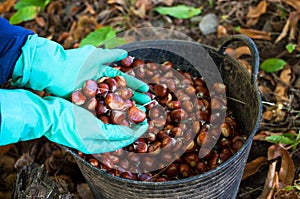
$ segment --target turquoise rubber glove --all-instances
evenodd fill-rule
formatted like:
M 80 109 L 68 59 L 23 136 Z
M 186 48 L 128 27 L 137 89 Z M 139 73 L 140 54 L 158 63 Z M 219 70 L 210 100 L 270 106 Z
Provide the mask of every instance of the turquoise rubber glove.
M 92 114 L 86 110 L 62 98 L 49 96 L 42 98 L 26 90 L 17 89 L 11 90 L 0 89 L 0 111 L 1 115 L 0 138 L 0 145 L 4 145 L 37 138 L 44 136 L 53 142 L 77 149 L 87 154 L 102 153 L 115 150 L 130 144 L 142 135 L 148 128 L 147 119 L 131 128 L 119 125 L 105 124 L 99 120 Z
M 126 79 L 128 88 L 129 87 L 136 92 L 135 93 L 133 100 L 139 99 L 139 104 L 145 104 L 151 100 L 145 95 L 138 92 L 147 92 L 149 88 L 147 84 L 133 77 L 111 67 L 102 64 L 118 61 L 124 59 L 127 55 L 126 51 L 119 49 L 107 50 L 88 45 L 81 48 L 66 50 L 59 44 L 50 40 L 33 35 L 30 35 L 22 49 L 22 53 L 16 63 L 12 76 L 13 86 L 24 87 L 28 87 L 37 90 L 44 90 L 48 93 L 61 97 L 68 98 L 72 91 L 82 86 L 84 81 L 88 79 L 93 79 L 95 80 L 103 76 L 113 77 L 120 75 Z

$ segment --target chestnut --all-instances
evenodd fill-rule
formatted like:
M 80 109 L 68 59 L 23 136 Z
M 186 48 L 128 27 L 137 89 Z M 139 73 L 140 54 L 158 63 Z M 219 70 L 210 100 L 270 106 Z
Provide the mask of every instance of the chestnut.
M 177 164 L 173 163 L 171 164 L 166 168 L 164 172 L 168 177 L 172 178 L 176 178 L 178 176 L 179 170 Z
M 97 101 L 95 97 L 90 98 L 86 103 L 85 106 L 86 109 L 92 112 L 94 112 L 97 106 Z
M 98 88 L 97 82 L 93 80 L 86 80 L 83 85 L 83 86 L 82 90 L 84 94 L 88 97 L 93 97 L 97 94 Z
M 95 110 L 97 116 L 103 115 L 107 114 L 109 110 L 108 109 L 104 104 L 104 103 L 100 101 L 101 102 L 98 102 L 96 107 Z
M 122 60 L 120 61 L 122 62 L 120 62 L 122 66 L 126 67 L 130 67 L 133 62 L 134 58 L 135 57 L 129 56 L 128 56 Z
M 185 163 L 181 163 L 179 166 L 179 172 L 182 177 L 184 177 L 184 178 L 189 176 L 191 172 L 191 171 L 190 167 L 186 164 Z
M 133 93 L 131 89 L 124 87 L 122 87 L 115 91 L 116 94 L 118 95 L 124 100 L 130 99 L 133 95 Z
M 220 130 L 222 135 L 227 138 L 233 135 L 233 133 L 229 125 L 225 122 L 220 125 Z
M 139 123 L 143 121 L 144 121 L 144 120 L 146 117 L 146 113 L 141 110 L 135 106 L 131 106 L 133 107 L 129 108 L 128 112 L 128 116 L 129 120 L 135 123 Z
M 193 106 L 194 106 L 192 102 L 189 100 L 185 100 L 184 102 L 183 100 L 181 107 L 182 105 L 182 109 L 183 109 L 188 113 L 192 112 L 193 110 Z
M 116 110 L 122 110 L 124 107 L 124 100 L 118 95 L 114 93 L 108 93 L 105 99 L 104 100 L 105 104 L 109 109 Z
M 77 105 L 82 105 L 84 104 L 86 100 L 86 96 L 83 94 L 81 90 L 77 90 L 73 92 L 72 91 L 71 98 L 72 103 L 76 104 Z
M 118 86 L 119 87 L 123 88 L 126 87 L 127 83 L 126 84 L 126 79 L 122 76 L 115 76 L 114 79 L 115 79 Z
M 145 63 L 143 60 L 139 59 L 134 59 L 133 63 L 132 64 L 133 69 L 134 68 L 139 67 L 143 67 Z
M 173 66 L 172 62 L 168 61 L 166 61 L 162 63 L 161 66 L 161 70 L 164 72 L 166 72 L 170 70 L 170 68 L 171 70 Z
M 146 153 L 148 149 L 148 145 L 147 144 L 143 138 L 140 138 L 133 143 L 134 150 L 138 153 Z
M 99 117 L 98 115 L 98 119 L 99 119 L 105 124 L 110 124 L 111 122 L 110 118 L 108 116 L 104 115 L 100 115 Z
M 110 119 L 112 122 L 112 123 L 120 125 L 126 118 L 125 113 L 123 111 L 113 110 L 112 110 L 110 114 Z
M 171 117 L 174 121 L 174 122 L 178 123 L 182 121 L 183 120 L 185 120 L 188 116 L 188 115 L 185 110 L 181 109 L 176 109 L 175 111 L 174 109 L 171 113 Z
M 147 155 L 145 155 L 144 157 L 143 155 L 143 160 L 141 162 L 141 167 L 144 172 L 150 172 L 154 170 L 155 168 L 156 170 L 156 162 L 157 162 L 155 158 L 155 157 Z
M 101 82 L 103 83 L 99 83 L 98 85 L 98 89 L 97 96 L 100 97 L 105 97 L 109 91 L 109 87 L 108 84 Z
M 165 97 L 167 94 L 167 90 L 166 86 L 165 86 L 161 84 L 156 84 L 155 86 L 154 84 L 153 90 L 154 94 L 158 97 Z
M 137 180 L 137 176 L 134 174 L 128 171 L 126 171 L 122 173 L 121 172 L 120 177 L 123 178 L 131 180 Z
M 194 153 L 191 153 L 184 155 L 184 159 L 185 163 L 189 165 L 191 167 L 195 167 L 199 160 L 198 156 Z
M 149 173 L 142 173 L 137 175 L 139 181 L 151 181 L 153 176 L 152 175 L 152 174 L 148 172 Z
M 112 78 L 108 78 L 110 79 L 107 79 L 103 82 L 106 83 L 109 87 L 109 91 L 111 92 L 115 92 L 118 87 L 118 84 L 116 80 Z
M 94 159 L 96 158 L 93 158 L 89 159 L 89 162 L 92 166 L 97 167 L 99 166 L 99 164 L 98 160 Z

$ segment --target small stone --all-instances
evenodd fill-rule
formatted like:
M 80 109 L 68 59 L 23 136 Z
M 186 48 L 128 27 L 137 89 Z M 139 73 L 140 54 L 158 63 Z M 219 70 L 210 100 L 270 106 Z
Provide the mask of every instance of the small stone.
M 218 19 L 216 15 L 212 13 L 210 13 L 203 16 L 203 17 L 199 24 L 199 29 L 201 30 L 202 34 L 207 35 L 211 33 L 215 33 L 217 31 L 218 23 Z

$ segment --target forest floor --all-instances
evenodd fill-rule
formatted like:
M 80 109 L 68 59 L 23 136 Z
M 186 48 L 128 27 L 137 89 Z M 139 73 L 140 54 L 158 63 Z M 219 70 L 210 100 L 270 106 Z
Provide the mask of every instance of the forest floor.
M 300 17 L 300 0 L 265 0 L 251 1 L 211 0 L 207 1 L 191 0 L 98 0 L 79 1 L 67 0 L 56 0 L 49 3 L 34 19 L 17 24 L 32 30 L 40 36 L 48 38 L 61 44 L 67 49 L 78 47 L 80 43 L 90 32 L 105 26 L 109 26 L 118 33 L 148 27 L 159 27 L 182 33 L 194 41 L 217 48 L 224 37 L 237 34 L 243 34 L 252 38 L 257 46 L 260 57 L 260 64 L 265 63 L 266 68 L 260 69 L 257 78 L 257 82 L 262 95 L 262 101 L 263 113 L 261 122 L 256 134 L 237 198 L 245 199 L 256 198 L 300 198 L 300 153 L 299 149 L 300 137 L 300 88 L 300 38 L 298 21 Z M 56 145 L 43 138 L 26 142 L 21 142 L 0 148 L 0 199 L 10 198 L 14 186 L 17 173 L 23 166 L 34 162 L 40 165 L 44 164 L 51 177 L 61 185 L 60 193 L 69 194 L 71 198 L 92 198 L 80 171 L 73 159 Z M 200 14 L 184 19 L 180 19 L 167 15 L 160 14 L 154 9 L 159 6 L 173 6 L 183 4 L 197 8 L 202 8 Z M 246 66 L 249 65 L 249 51 L 245 46 L 231 47 L 227 52 Z M 8 20 L 16 11 L 14 7 L 16 1 L 0 1 L 0 15 Z M 205 34 L 205 30 L 200 30 L 199 24 L 204 25 L 202 19 L 210 13 L 215 14 L 216 18 L 209 18 L 208 24 L 218 23 L 210 34 Z M 285 64 L 280 66 L 282 60 Z

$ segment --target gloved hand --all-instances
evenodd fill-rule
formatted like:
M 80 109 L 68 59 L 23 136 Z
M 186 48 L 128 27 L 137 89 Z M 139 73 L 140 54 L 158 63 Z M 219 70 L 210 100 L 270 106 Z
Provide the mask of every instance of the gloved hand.
M 89 79 L 93 79 L 95 80 L 103 76 L 113 77 L 120 75 L 126 79 L 128 88 L 129 87 L 136 92 L 133 99 L 145 98 L 142 102 L 146 103 L 151 100 L 144 95 L 140 95 L 137 91 L 143 92 L 147 92 L 149 88 L 148 85 L 137 79 L 112 68 L 102 64 L 118 61 L 125 58 L 128 55 L 126 51 L 119 49 L 106 50 L 92 46 L 86 46 L 78 49 L 64 50 L 62 46 L 57 43 L 44 38 L 39 37 L 36 35 L 30 35 L 22 49 L 22 53 L 16 64 L 12 75 L 13 85 L 20 87 L 28 87 L 37 90 L 44 90 L 48 93 L 66 98 L 68 98 L 73 90 L 80 88 L 85 80 Z
M 148 125 L 146 120 L 139 124 L 135 125 L 131 128 L 123 126 L 106 124 L 99 120 L 92 114 L 86 110 L 62 98 L 49 96 L 42 98 L 28 91 L 19 89 L 9 90 L 0 89 L 0 111 L 1 115 L 0 138 L 0 145 L 4 145 L 32 139 L 38 138 L 44 135 L 51 141 L 76 149 L 88 154 L 101 153 L 112 151 L 130 144 L 142 135 L 147 130 Z

